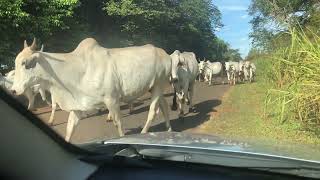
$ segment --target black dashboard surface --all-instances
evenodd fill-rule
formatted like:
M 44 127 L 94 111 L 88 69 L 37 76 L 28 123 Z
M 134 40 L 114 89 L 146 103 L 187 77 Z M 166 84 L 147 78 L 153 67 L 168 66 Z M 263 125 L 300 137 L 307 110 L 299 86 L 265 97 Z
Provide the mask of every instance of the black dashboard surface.
M 244 169 L 240 168 L 232 168 L 217 166 L 211 166 L 179 162 L 165 161 L 154 160 L 148 161 L 149 167 L 139 167 L 123 165 L 119 164 L 106 164 L 101 166 L 96 172 L 91 175 L 89 179 L 96 180 L 108 179 L 117 180 L 136 180 L 148 179 L 153 180 L 157 179 L 164 180 L 192 180 L 196 179 L 197 180 L 230 179 L 257 179 L 261 180 L 266 179 L 302 179 L 295 176 L 289 176 L 285 175 L 261 171 Z

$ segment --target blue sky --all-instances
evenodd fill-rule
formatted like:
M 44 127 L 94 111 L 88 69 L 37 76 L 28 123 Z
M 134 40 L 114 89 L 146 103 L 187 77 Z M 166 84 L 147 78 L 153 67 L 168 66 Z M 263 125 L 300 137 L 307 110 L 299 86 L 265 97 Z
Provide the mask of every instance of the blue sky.
M 249 22 L 251 18 L 248 14 L 247 10 L 250 4 L 251 0 L 212 0 L 213 2 L 218 8 L 221 12 L 222 16 L 222 22 L 224 26 L 216 32 L 219 37 L 224 40 L 230 44 L 232 48 L 240 50 L 242 57 L 245 57 L 250 49 L 250 45 L 249 34 L 251 30 L 251 26 Z

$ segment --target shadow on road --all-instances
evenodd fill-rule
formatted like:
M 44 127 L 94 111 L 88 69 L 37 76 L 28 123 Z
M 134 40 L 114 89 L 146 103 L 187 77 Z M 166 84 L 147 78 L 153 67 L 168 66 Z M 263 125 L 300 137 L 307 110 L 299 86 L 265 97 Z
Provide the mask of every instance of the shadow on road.
M 168 92 L 170 93 L 166 93 L 162 96 L 166 97 L 169 97 L 174 95 L 174 92 Z M 150 97 L 148 97 L 140 100 L 142 101 L 146 101 L 151 99 L 151 95 L 149 92 Z
M 212 112 L 216 112 L 216 110 L 214 110 L 215 107 L 221 104 L 221 100 L 216 99 L 212 100 L 208 100 L 194 105 L 197 111 L 196 113 L 191 113 L 194 115 L 190 115 L 183 118 L 172 119 L 170 122 L 173 130 L 174 131 L 178 132 L 197 127 L 198 126 L 208 120 L 209 120 L 211 111 Z M 165 131 L 167 130 L 165 124 L 165 122 L 161 122 L 161 123 L 154 126 L 150 127 L 149 132 Z M 142 129 L 141 127 L 136 127 L 138 128 L 133 128 L 128 130 L 127 135 L 140 133 Z
M 39 115 L 50 113 L 51 113 L 52 109 L 51 111 L 51 107 L 49 108 L 45 111 L 42 109 L 41 111 L 43 112 L 39 112 L 35 111 L 33 113 L 38 116 Z M 55 110 L 57 111 L 55 112 L 62 111 L 60 108 Z

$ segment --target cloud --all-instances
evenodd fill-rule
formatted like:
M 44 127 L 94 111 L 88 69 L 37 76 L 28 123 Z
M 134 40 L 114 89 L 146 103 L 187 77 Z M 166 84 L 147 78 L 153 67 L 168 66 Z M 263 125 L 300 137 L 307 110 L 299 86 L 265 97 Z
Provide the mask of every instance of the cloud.
M 244 37 L 240 39 L 242 41 L 246 41 L 247 39 L 248 38 Z
M 247 9 L 247 7 L 243 6 L 234 5 L 231 5 L 227 6 L 220 6 L 219 8 L 220 10 L 231 11 L 246 11 Z
M 243 19 L 244 19 L 248 18 L 248 15 L 246 14 L 239 17 Z

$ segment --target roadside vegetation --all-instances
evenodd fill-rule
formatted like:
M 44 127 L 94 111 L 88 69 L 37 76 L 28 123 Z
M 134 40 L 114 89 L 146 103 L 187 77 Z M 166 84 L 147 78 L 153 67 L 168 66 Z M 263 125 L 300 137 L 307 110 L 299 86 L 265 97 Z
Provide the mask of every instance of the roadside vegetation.
M 266 1 L 262 0 L 253 0 L 248 13 L 253 17 L 251 23 L 254 31 L 250 34 L 253 41 L 253 46 L 246 59 L 251 61 L 257 64 L 257 69 L 258 77 L 256 82 L 252 84 L 241 84 L 232 88 L 225 100 L 228 103 L 223 103 L 219 113 L 213 119 L 204 129 L 209 132 L 218 132 L 224 135 L 229 136 L 249 138 L 254 138 L 259 137 L 263 139 L 295 142 L 313 144 L 319 144 L 320 140 L 320 30 L 320 5 L 319 1 L 287 0 Z
M 296 1 L 280 0 L 266 3 L 260 0 L 253 1 L 249 11 L 253 17 L 252 23 L 254 32 L 251 34 L 254 43 L 254 47 L 260 51 L 255 56 L 260 57 L 265 54 L 268 60 L 263 60 L 261 71 L 264 81 L 268 85 L 264 105 L 264 116 L 282 125 L 286 125 L 291 128 L 309 135 L 320 137 L 320 76 L 320 36 L 319 28 L 320 24 L 320 3 L 317 1 L 310 1 L 294 0 Z M 267 27 L 273 21 L 273 28 Z M 255 36 L 262 33 L 265 36 Z
M 251 83 L 238 84 L 230 88 L 223 98 L 223 103 L 212 114 L 211 119 L 197 129 L 196 133 L 205 133 L 234 139 L 258 142 L 257 141 L 272 143 L 284 143 L 311 144 L 316 145 L 320 143 L 320 137 L 307 129 L 306 130 L 304 124 L 294 119 L 282 122 L 278 118 L 278 114 L 274 114 L 274 110 L 279 108 L 281 105 L 274 103 L 269 106 L 267 110 L 265 108 L 266 99 L 268 99 L 268 93 L 272 86 L 274 85 L 264 79 L 264 74 L 260 72 L 257 77 L 256 82 Z M 264 62 L 268 59 L 256 59 L 257 69 L 261 69 L 265 66 Z

